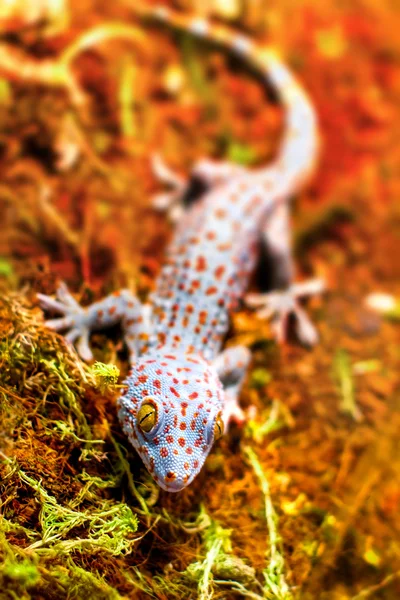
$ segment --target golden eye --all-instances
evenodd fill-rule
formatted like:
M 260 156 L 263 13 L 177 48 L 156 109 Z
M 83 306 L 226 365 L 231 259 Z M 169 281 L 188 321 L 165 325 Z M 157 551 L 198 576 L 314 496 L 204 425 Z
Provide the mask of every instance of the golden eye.
M 223 416 L 219 413 L 216 418 L 214 425 L 214 441 L 218 440 L 223 434 L 224 432 L 224 423 L 222 417 Z
M 144 432 L 148 433 L 154 428 L 157 423 L 158 412 L 156 405 L 152 402 L 150 398 L 145 398 L 137 414 L 137 422 L 140 429 Z

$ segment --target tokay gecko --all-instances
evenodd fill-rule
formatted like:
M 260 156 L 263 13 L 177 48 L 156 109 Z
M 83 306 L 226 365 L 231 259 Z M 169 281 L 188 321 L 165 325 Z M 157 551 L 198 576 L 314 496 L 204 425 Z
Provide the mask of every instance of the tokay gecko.
M 299 297 L 320 292 L 323 286 L 319 279 L 294 284 L 289 227 L 289 198 L 312 173 L 318 150 L 318 137 L 315 113 L 309 99 L 294 77 L 270 49 L 257 46 L 248 38 L 197 18 L 193 19 L 161 7 L 152 16 L 172 27 L 183 30 L 226 49 L 249 63 L 275 90 L 286 112 L 285 129 L 277 157 L 268 167 L 251 169 L 223 161 L 199 160 L 187 181 L 176 175 L 158 158 L 153 159 L 155 174 L 173 190 L 156 198 L 156 203 L 170 209 L 177 221 L 175 234 L 166 254 L 166 260 L 148 302 L 144 305 L 128 290 L 119 291 L 85 308 L 81 307 L 63 284 L 58 287 L 57 300 L 39 293 L 42 308 L 60 313 L 61 317 L 46 322 L 54 330 L 67 330 L 66 339 L 76 345 L 81 357 L 89 361 L 92 356 L 88 343 L 90 332 L 121 322 L 132 367 L 125 382 L 126 388 L 118 400 L 118 414 L 123 429 L 158 485 L 167 491 L 178 492 L 191 483 L 201 469 L 215 441 L 222 435 L 230 420 L 243 421 L 244 417 L 237 401 L 250 358 L 249 349 L 240 346 L 221 349 L 229 324 L 229 315 L 243 298 L 262 317 L 270 318 L 275 338 L 281 343 L 287 336 L 289 317 L 293 320 L 296 334 L 302 343 L 312 346 L 317 340 L 316 331 L 298 301 Z M 273 289 L 269 292 L 244 296 L 262 244 L 265 248 L 271 261 Z M 183 201 L 195 179 L 202 182 L 205 191 L 186 208 Z

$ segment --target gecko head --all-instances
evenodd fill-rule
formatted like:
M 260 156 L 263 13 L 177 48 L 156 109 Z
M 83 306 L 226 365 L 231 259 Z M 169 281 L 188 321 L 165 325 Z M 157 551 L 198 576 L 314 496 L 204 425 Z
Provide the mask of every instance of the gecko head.
M 205 360 L 194 355 L 178 355 L 171 352 L 145 357 L 137 362 L 127 381 L 128 387 L 126 392 L 119 400 L 119 417 L 126 434 L 140 455 L 145 465 L 160 487 L 171 492 L 178 492 L 188 485 L 200 471 L 215 440 L 223 434 L 222 405 L 222 387 L 214 368 Z

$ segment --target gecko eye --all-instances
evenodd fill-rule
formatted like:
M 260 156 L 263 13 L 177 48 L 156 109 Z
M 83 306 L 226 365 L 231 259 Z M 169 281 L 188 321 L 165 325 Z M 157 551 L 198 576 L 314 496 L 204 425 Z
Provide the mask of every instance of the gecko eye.
M 218 440 L 223 434 L 224 432 L 224 423 L 221 414 L 218 414 L 215 421 L 214 426 L 214 441 Z
M 156 406 L 150 397 L 146 397 L 143 402 L 138 411 L 137 416 L 137 423 L 139 427 L 143 432 L 148 433 L 154 428 L 157 423 L 158 417 L 158 411 Z

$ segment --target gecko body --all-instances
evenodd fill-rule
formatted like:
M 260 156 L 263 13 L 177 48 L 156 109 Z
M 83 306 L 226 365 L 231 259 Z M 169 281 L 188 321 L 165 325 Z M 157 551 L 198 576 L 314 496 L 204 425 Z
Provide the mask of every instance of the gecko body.
M 173 240 L 167 251 L 166 259 L 148 304 L 144 306 L 127 289 L 82 309 L 63 285 L 59 287 L 57 300 L 39 294 L 42 307 L 60 312 L 64 316 L 47 322 L 56 330 L 68 329 L 67 340 L 77 343 L 78 350 L 84 358 L 91 359 L 88 341 L 90 331 L 122 321 L 132 367 L 126 382 L 127 388 L 118 401 L 118 413 L 123 429 L 157 483 L 167 491 L 176 492 L 188 485 L 200 471 L 215 440 L 220 436 L 231 419 L 243 420 L 237 400 L 250 358 L 248 349 L 241 346 L 221 350 L 229 324 L 229 316 L 243 298 L 262 243 L 266 245 L 275 266 L 274 278 L 278 288 L 270 294 L 253 295 L 249 301 L 263 314 L 273 317 L 274 330 L 279 341 L 285 338 L 289 314 L 295 314 L 298 335 L 304 343 L 316 342 L 315 330 L 297 301 L 298 296 L 319 291 L 319 282 L 294 284 L 288 220 L 288 198 L 309 175 L 314 165 L 318 146 L 316 118 L 310 101 L 295 79 L 272 52 L 258 48 L 248 39 L 197 19 L 191 19 L 161 8 L 156 14 L 157 19 L 223 45 L 250 62 L 275 88 L 286 110 L 286 129 L 277 159 L 270 166 L 251 170 L 225 162 L 201 161 L 194 167 L 193 174 L 205 183 L 206 191 L 181 214 Z M 182 198 L 188 185 L 169 172 L 165 165 L 159 165 L 160 178 L 175 184 Z

